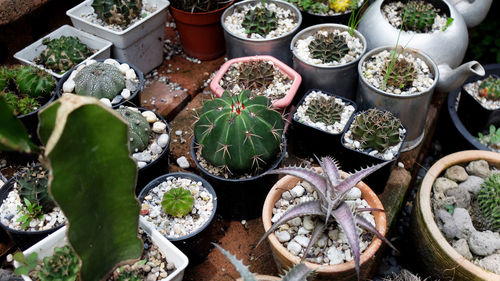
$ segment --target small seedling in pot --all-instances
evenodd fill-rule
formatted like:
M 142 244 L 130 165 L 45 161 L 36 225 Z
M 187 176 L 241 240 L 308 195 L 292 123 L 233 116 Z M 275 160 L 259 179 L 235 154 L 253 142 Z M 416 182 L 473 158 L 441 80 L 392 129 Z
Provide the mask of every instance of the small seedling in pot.
M 277 29 L 278 25 L 275 12 L 270 10 L 265 7 L 265 1 L 262 1 L 262 7 L 255 7 L 254 9 L 250 9 L 246 14 L 244 19 L 242 25 L 245 29 L 245 33 L 247 33 L 249 37 L 253 34 L 258 34 L 262 36 L 266 36 L 268 34 L 272 31 Z
M 490 176 L 484 181 L 478 193 L 477 198 L 482 216 L 486 224 L 486 228 L 496 232 L 500 231 L 500 174 L 497 173 Z
M 141 11 L 143 5 L 142 0 L 129 0 L 125 1 L 121 0 L 93 0 L 92 5 L 94 11 L 97 15 L 97 17 L 108 24 L 114 24 L 122 26 L 126 26 L 133 20 L 140 17 Z
M 38 263 L 38 254 L 35 252 L 31 253 L 27 258 L 22 252 L 16 252 L 13 257 L 13 259 L 21 264 L 21 266 L 17 267 L 14 271 L 15 276 L 16 275 L 26 275 L 34 269 L 35 269 Z
M 485 79 L 480 83 L 478 91 L 479 92 L 479 96 L 485 98 L 489 100 L 495 101 L 500 100 L 500 77 L 490 76 L 489 77 Z
M 176 187 L 178 188 L 173 188 L 168 191 L 164 193 L 163 198 L 161 203 L 164 210 L 166 214 L 180 218 L 184 217 L 192 211 L 194 204 L 194 198 L 189 190 L 185 189 L 181 187 Z
M 478 140 L 483 144 L 494 149 L 500 149 L 500 127 L 496 129 L 495 125 L 491 124 L 489 128 L 489 134 L 478 133 Z
M 42 206 L 38 205 L 38 204 L 30 202 L 27 198 L 24 198 L 24 206 L 21 205 L 17 206 L 17 212 L 22 214 L 22 216 L 17 219 L 17 221 L 22 223 L 21 227 L 23 228 L 21 229 L 27 229 L 30 225 L 31 221 L 34 219 L 43 219 Z

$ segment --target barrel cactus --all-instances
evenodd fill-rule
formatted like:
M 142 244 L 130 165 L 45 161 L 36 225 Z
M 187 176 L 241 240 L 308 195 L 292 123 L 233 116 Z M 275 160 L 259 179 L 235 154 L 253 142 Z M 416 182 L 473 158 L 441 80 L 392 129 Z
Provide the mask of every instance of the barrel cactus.
M 382 70 L 382 72 L 384 75 L 384 82 L 385 84 L 383 88 L 387 85 L 400 89 L 406 89 L 412 86 L 413 82 L 417 75 L 417 71 L 412 63 L 403 58 L 399 58 L 394 60 L 387 61 Z
M 194 198 L 189 190 L 182 187 L 175 187 L 164 193 L 163 198 L 161 203 L 164 211 L 168 214 L 176 217 L 181 218 L 188 214 L 192 211 L 194 204 Z
M 93 51 L 79 40 L 77 37 L 71 36 L 62 36 L 59 38 L 51 39 L 46 37 L 41 43 L 47 47 L 41 53 L 37 61 L 46 67 L 56 72 L 65 72 L 92 55 Z
M 43 258 L 43 264 L 40 271 L 38 272 L 38 276 L 40 281 L 51 281 L 55 280 L 62 281 L 73 281 L 77 280 L 79 269 L 79 259 L 73 251 L 69 245 L 62 247 L 54 249 L 54 255 Z
M 357 115 L 356 115 L 350 127 L 353 139 L 359 141 L 362 148 L 365 149 L 374 149 L 380 152 L 385 152 L 388 148 L 401 142 L 400 129 L 403 127 L 399 119 L 389 112 L 376 109 L 370 109 Z
M 20 93 L 31 97 L 36 98 L 44 96 L 48 96 L 52 92 L 55 87 L 56 83 L 55 79 L 49 74 L 37 68 L 30 66 L 23 66 L 25 67 L 20 67 L 15 77 L 15 81 L 18 89 Z
M 403 19 L 403 26 L 404 30 L 417 32 L 424 33 L 431 31 L 434 23 L 437 12 L 433 5 L 424 1 L 409 1 L 405 6 L 402 11 Z
M 23 115 L 28 114 L 40 108 L 41 105 L 40 102 L 35 99 L 31 97 L 25 97 L 21 99 L 20 98 L 17 109 L 19 114 Z
M 500 174 L 497 173 L 490 176 L 484 181 L 479 192 L 478 193 L 477 198 L 481 212 L 483 217 L 486 222 L 486 227 L 493 231 L 500 231 Z
M 10 81 L 14 78 L 16 71 L 8 68 L 6 67 L 0 67 L 0 91 L 2 91 L 8 88 Z
M 328 97 L 320 96 L 316 98 L 311 99 L 306 110 L 305 114 L 309 117 L 312 122 L 323 122 L 324 124 L 331 125 L 341 120 L 341 116 L 344 110 L 344 104 L 339 102 L 333 97 Z
M 239 66 L 238 84 L 244 89 L 254 90 L 255 89 L 267 88 L 267 86 L 273 82 L 275 73 L 273 64 L 263 60 L 254 61 L 244 62 Z
M 42 206 L 42 210 L 45 212 L 50 212 L 55 206 L 55 204 L 48 192 L 48 171 L 41 166 L 29 167 L 21 172 L 17 180 L 17 189 L 20 196 L 23 202 L 25 197 L 27 199 L 32 203 Z
M 75 86 L 75 93 L 79 95 L 91 96 L 99 99 L 104 98 L 112 99 L 124 89 L 126 85 L 124 76 L 120 70 L 117 67 L 110 64 L 100 62 L 96 62 L 86 66 L 77 73 L 74 78 Z
M 133 20 L 141 16 L 141 10 L 143 5 L 142 0 L 93 0 L 92 6 L 98 18 L 105 22 L 109 24 L 116 24 L 122 26 L 126 26 Z
M 257 96 L 253 99 L 249 98 L 249 90 L 244 90 L 238 95 L 231 96 L 226 90 L 221 97 L 205 103 L 203 107 L 201 116 L 194 126 L 194 134 L 200 147 L 202 156 L 213 165 L 226 168 L 236 173 L 254 172 L 258 171 L 263 163 L 270 163 L 276 156 L 280 152 L 284 125 L 281 114 L 270 108 L 269 100 L 264 96 Z
M 147 147 L 149 140 L 149 136 L 151 132 L 151 128 L 148 122 L 144 116 L 139 112 L 127 107 L 122 107 L 117 110 L 124 119 L 128 122 L 129 126 L 129 147 L 131 152 L 134 153 L 139 151 L 143 151 Z
M 260 7 L 255 7 L 254 9 L 250 9 L 246 14 L 244 19 L 241 25 L 245 28 L 245 33 L 250 34 L 248 35 L 254 34 L 258 34 L 264 37 L 272 31 L 277 29 L 278 24 L 276 18 L 276 13 L 268 9 L 263 5 Z
M 480 83 L 479 88 L 479 96 L 480 96 L 489 100 L 495 101 L 500 100 L 500 79 L 499 77 L 489 76 L 489 77 L 485 79 Z
M 14 93 L 10 92 L 6 91 L 8 92 L 0 92 L 0 96 L 4 96 L 3 97 L 7 103 L 7 104 L 9 107 L 14 113 L 16 116 L 19 112 L 18 111 L 18 99 L 16 95 Z
M 326 63 L 337 62 L 342 58 L 349 52 L 349 48 L 346 41 L 345 37 L 341 35 L 335 34 L 332 32 L 328 32 L 327 34 L 321 33 L 316 33 L 313 40 L 310 43 L 308 47 L 312 58 L 321 60 L 322 63 Z

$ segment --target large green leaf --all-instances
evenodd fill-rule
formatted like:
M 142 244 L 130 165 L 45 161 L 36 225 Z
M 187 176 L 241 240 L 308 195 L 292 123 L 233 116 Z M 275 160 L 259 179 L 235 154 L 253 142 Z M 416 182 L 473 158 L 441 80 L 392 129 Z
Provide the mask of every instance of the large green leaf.
M 128 144 L 128 126 L 116 113 L 101 104 L 97 99 L 73 95 L 66 95 L 61 98 L 57 114 L 57 120 L 46 146 L 45 154 L 49 161 L 53 177 L 50 183 L 50 191 L 68 219 L 69 227 L 67 235 L 70 243 L 82 261 L 81 276 L 83 281 L 101 280 L 120 262 L 140 258 L 143 248 L 142 242 L 137 236 L 140 205 L 134 195 L 137 173 L 136 165 L 129 155 Z M 40 114 L 41 126 L 46 123 L 49 128 L 54 113 L 49 108 Z M 51 129 L 42 127 L 40 131 Z M 50 120 L 45 122 L 45 117 Z
M 31 141 L 28 134 L 20 120 L 15 116 L 2 95 L 0 95 L 0 118 L 1 122 L 0 129 L 0 150 L 7 151 L 18 151 L 27 153 L 31 153 L 38 150 L 38 149 Z

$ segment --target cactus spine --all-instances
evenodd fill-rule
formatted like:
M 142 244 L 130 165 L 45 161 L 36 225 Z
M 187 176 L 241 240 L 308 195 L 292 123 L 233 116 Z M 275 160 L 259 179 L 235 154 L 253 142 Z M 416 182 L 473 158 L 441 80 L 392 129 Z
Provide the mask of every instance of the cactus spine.
M 335 34 L 332 32 L 328 32 L 326 35 L 321 33 L 316 33 L 308 48 L 312 58 L 316 59 L 320 59 L 322 63 L 337 62 L 346 55 L 349 51 L 346 41 L 344 36 Z
M 181 218 L 190 213 L 193 208 L 194 204 L 194 198 L 189 190 L 185 189 L 181 187 L 176 187 L 178 188 L 173 188 L 168 191 L 164 193 L 163 198 L 161 203 L 165 213 L 176 217 Z
M 91 96 L 99 99 L 104 98 L 112 99 L 124 89 L 126 85 L 124 76 L 118 68 L 110 64 L 100 62 L 96 62 L 86 66 L 77 73 L 74 78 L 75 86 L 75 93 L 79 95 Z
M 21 172 L 17 180 L 17 188 L 20 196 L 23 202 L 25 198 L 29 200 L 32 203 L 42 206 L 42 210 L 45 212 L 51 211 L 55 206 L 55 204 L 48 192 L 48 171 L 40 165 L 35 167 L 29 167 Z
M 409 31 L 409 30 L 413 31 L 423 33 L 429 32 L 432 28 L 437 12 L 433 5 L 424 1 L 409 1 L 405 6 L 402 11 L 403 19 L 403 29 Z
M 330 125 L 341 120 L 341 116 L 344 109 L 344 105 L 336 101 L 335 97 L 328 97 L 320 96 L 310 100 L 307 108 L 305 114 L 310 118 L 312 122 L 322 122 L 325 124 Z
M 122 26 L 126 26 L 133 20 L 141 15 L 142 4 L 142 0 L 93 0 L 92 6 L 98 18 L 109 24 L 116 24 Z
M 21 94 L 27 95 L 31 97 L 36 98 L 49 95 L 55 87 L 56 83 L 53 77 L 47 73 L 34 67 L 28 66 L 19 68 L 21 69 L 16 73 L 15 81 L 18 89 Z
M 232 171 L 242 173 L 259 170 L 261 164 L 271 162 L 281 149 L 281 141 L 284 124 L 280 113 L 270 108 L 268 98 L 260 96 L 250 99 L 248 90 L 244 90 L 239 95 L 231 96 L 225 91 L 222 97 L 209 101 L 204 104 L 200 118 L 194 126 L 194 133 L 201 150 L 202 156 L 213 165 L 226 168 Z
M 271 84 L 274 79 L 274 65 L 266 61 L 259 60 L 255 61 L 243 62 L 240 67 L 238 78 L 238 84 L 242 86 L 243 89 L 255 90 L 256 89 L 267 88 L 268 85 Z
M 94 52 L 80 41 L 77 37 L 71 36 L 62 36 L 59 38 L 54 39 L 46 38 L 42 41 L 42 44 L 48 46 L 42 52 L 37 62 L 41 63 L 46 67 L 56 72 L 62 73 L 70 69 L 87 58 Z
M 127 107 L 123 107 L 123 108 L 116 109 L 124 119 L 128 122 L 129 126 L 129 147 L 131 152 L 134 153 L 139 151 L 143 151 L 147 146 L 149 142 L 149 136 L 151 132 L 150 126 L 146 118 L 140 113 L 134 110 Z
M 278 24 L 276 20 L 276 16 L 274 12 L 266 8 L 264 3 L 262 3 L 262 7 L 256 7 L 252 9 L 247 12 L 243 21 L 241 25 L 245 28 L 245 33 L 250 34 L 248 35 L 254 34 L 258 34 L 264 37 L 272 31 L 277 29 Z
M 387 61 L 382 70 L 385 78 L 388 72 L 389 73 L 387 77 L 387 84 L 396 88 L 402 89 L 406 89 L 412 86 L 414 79 L 416 78 L 417 72 L 412 62 L 408 62 L 405 58 L 398 58 L 395 62 L 391 70 L 391 61 Z
M 482 215 L 486 222 L 486 227 L 493 231 L 500 231 L 500 174 L 497 173 L 490 176 L 484 181 L 479 192 L 478 193 L 477 198 Z
M 79 270 L 79 261 L 77 256 L 69 246 L 65 246 L 63 247 L 54 249 L 54 253 L 52 256 L 44 258 L 42 267 L 38 274 L 40 281 L 75 281 L 77 278 Z
M 479 96 L 480 96 L 489 100 L 495 101 L 500 100 L 500 78 L 492 76 L 489 76 L 489 77 L 483 80 L 479 86 Z

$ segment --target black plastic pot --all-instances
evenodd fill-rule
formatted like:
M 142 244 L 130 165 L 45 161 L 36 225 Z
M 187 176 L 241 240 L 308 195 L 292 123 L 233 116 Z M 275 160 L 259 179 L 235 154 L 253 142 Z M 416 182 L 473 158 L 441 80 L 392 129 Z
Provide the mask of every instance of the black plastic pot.
M 24 231 L 12 229 L 0 222 L 0 225 L 17 245 L 21 250 L 25 250 L 55 231 L 64 226 L 64 224 L 55 227 L 47 230 L 39 231 Z M 12 177 L 0 190 L 0 206 L 2 205 L 4 200 L 8 197 L 9 193 L 13 190 L 16 177 Z
M 382 194 L 383 192 L 391 172 L 400 154 L 403 145 L 401 145 L 397 153 L 392 160 L 388 160 L 369 154 L 371 150 L 360 151 L 360 150 L 353 149 L 345 145 L 344 136 L 346 132 L 350 129 L 351 125 L 354 120 L 355 116 L 360 115 L 361 111 L 353 116 L 347 126 L 341 138 L 341 143 L 344 151 L 343 159 L 342 157 L 340 164 L 343 171 L 350 172 L 388 161 L 392 161 L 392 164 L 388 164 L 374 172 L 363 180 L 375 193 Z M 403 126 L 406 131 L 402 139 L 401 144 L 403 144 L 406 138 L 407 132 L 407 128 Z
M 319 24 L 328 23 L 335 23 L 339 24 L 348 25 L 348 22 L 351 15 L 353 11 L 350 11 L 345 13 L 333 15 L 320 15 L 301 10 L 301 13 L 303 18 L 303 22 L 301 28 L 302 29 L 315 25 Z M 357 12 L 359 9 L 354 10 Z
M 236 220 L 251 219 L 261 216 L 263 204 L 268 193 L 271 188 L 278 179 L 279 175 L 263 175 L 264 173 L 249 178 L 239 179 L 226 178 L 214 175 L 210 173 L 201 166 L 196 156 L 196 150 L 194 146 L 197 140 L 193 138 L 190 151 L 192 157 L 195 162 L 197 167 L 201 172 L 201 176 L 210 182 L 218 194 L 219 202 L 219 207 L 218 211 L 224 218 Z M 283 159 L 286 153 L 286 138 L 282 136 L 283 145 L 281 154 L 277 157 L 276 161 L 270 165 L 266 171 L 277 168 Z
M 121 105 L 126 104 L 124 103 L 130 102 L 136 104 L 140 104 L 140 102 L 138 94 L 141 90 L 144 84 L 144 76 L 141 70 L 140 70 L 135 66 L 127 62 L 117 59 L 113 59 L 119 62 L 120 64 L 125 63 L 127 63 L 130 67 L 130 68 L 134 69 L 139 80 L 139 84 L 136 89 L 127 100 L 123 100 L 116 104 L 112 105 L 112 108 L 116 109 L 117 108 Z M 58 97 L 62 96 L 63 93 L 62 88 L 64 83 L 68 79 L 71 74 L 78 66 L 75 66 L 62 77 L 57 84 L 56 89 L 56 93 Z M 96 61 L 100 62 L 102 62 L 105 60 L 101 59 Z
M 142 202 L 152 188 L 156 187 L 169 178 L 175 177 L 188 178 L 195 181 L 201 181 L 203 185 L 213 197 L 214 209 L 209 219 L 199 228 L 195 231 L 187 235 L 180 237 L 165 237 L 182 251 L 189 259 L 191 264 L 195 264 L 204 260 L 209 253 L 212 246 L 211 242 L 215 242 L 217 240 L 212 238 L 211 233 L 212 233 L 210 225 L 214 218 L 217 208 L 218 202 L 218 198 L 212 186 L 204 179 L 194 174 L 181 172 L 176 172 L 163 175 L 155 179 L 148 184 L 146 186 L 140 193 L 138 197 L 141 202 Z
M 357 104 L 350 100 L 319 89 L 310 89 L 301 99 L 292 113 L 292 122 L 290 142 L 290 151 L 295 155 L 301 157 L 326 156 L 333 156 L 339 159 L 343 158 L 340 140 L 343 133 L 351 122 L 352 119 L 357 109 Z M 344 129 L 338 133 L 333 133 L 327 132 L 315 127 L 300 122 L 295 116 L 298 108 L 305 102 L 305 98 L 314 91 L 321 92 L 331 97 L 340 98 L 345 104 L 354 106 L 354 112 L 350 117 Z

